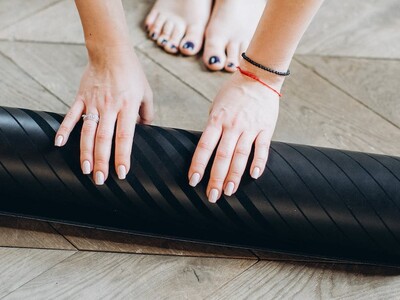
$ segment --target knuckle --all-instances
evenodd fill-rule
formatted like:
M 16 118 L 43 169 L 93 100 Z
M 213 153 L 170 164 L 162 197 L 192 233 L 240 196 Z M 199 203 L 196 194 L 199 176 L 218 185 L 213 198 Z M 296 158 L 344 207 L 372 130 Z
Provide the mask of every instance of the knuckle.
M 256 157 L 254 160 L 254 164 L 260 167 L 264 167 L 266 163 L 266 158 L 260 157 Z
M 201 161 L 193 161 L 193 169 L 196 170 L 204 170 L 207 166 L 207 164 Z
M 95 161 L 95 165 L 98 167 L 105 167 L 105 169 L 108 165 L 109 161 L 106 157 L 102 156 L 97 156 L 99 157 L 96 157 Z
M 89 149 L 81 149 L 81 157 L 85 158 L 92 157 L 93 155 L 93 151 Z
M 215 177 L 211 177 L 209 181 L 209 185 L 212 186 L 222 186 L 225 180 L 225 178 Z
M 225 149 L 218 149 L 216 153 L 216 158 L 219 159 L 225 159 L 223 160 L 230 158 L 229 152 Z
M 243 156 L 245 157 L 249 156 L 250 153 L 250 149 L 246 147 L 240 146 L 238 146 L 235 151 L 235 154 L 239 156 Z
M 67 133 L 71 131 L 70 127 L 64 124 L 61 124 L 58 131 L 60 133 Z
M 112 139 L 112 132 L 108 130 L 104 129 L 99 129 L 96 136 L 96 139 L 100 142 L 108 141 Z
M 238 179 L 240 179 L 242 177 L 243 173 L 241 170 L 237 169 L 232 169 L 229 174 L 229 178 Z
M 116 134 L 116 139 L 119 140 L 123 140 L 132 139 L 133 137 L 133 133 L 129 130 L 125 130 L 123 129 L 119 131 Z
M 197 146 L 198 148 L 202 150 L 209 151 L 211 152 L 213 149 L 212 147 L 208 142 L 204 141 L 200 141 Z
M 256 146 L 264 148 L 269 148 L 270 144 L 270 142 L 269 141 L 264 139 L 259 139 L 261 140 L 257 140 L 256 145 Z

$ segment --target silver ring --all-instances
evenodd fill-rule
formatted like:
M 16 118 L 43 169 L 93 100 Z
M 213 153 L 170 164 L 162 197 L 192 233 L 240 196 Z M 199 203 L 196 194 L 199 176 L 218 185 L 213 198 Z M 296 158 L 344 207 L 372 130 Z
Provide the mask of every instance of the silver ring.
M 90 114 L 90 113 L 88 114 L 84 114 L 82 115 L 83 121 L 89 120 L 93 121 L 97 123 L 99 123 L 99 115 L 94 114 Z

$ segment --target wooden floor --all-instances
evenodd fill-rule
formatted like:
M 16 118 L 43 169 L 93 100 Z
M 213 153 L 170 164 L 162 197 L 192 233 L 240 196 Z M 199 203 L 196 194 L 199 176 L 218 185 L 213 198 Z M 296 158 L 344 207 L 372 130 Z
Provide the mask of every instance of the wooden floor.
M 139 299 L 157 298 L 224 299 L 240 298 L 287 299 L 387 299 L 400 297 L 400 270 L 315 261 L 269 253 L 208 246 L 92 230 L 63 225 L 0 216 L 0 298 L 9 299 L 99 298 L 114 299 L 126 298 Z M 340 0 L 325 2 L 299 47 L 291 66 L 293 75 L 286 81 L 280 116 L 274 139 L 283 141 L 389 154 L 400 156 L 400 0 L 386 0 L 378 5 L 375 0 Z M 86 58 L 79 18 L 72 0 L 0 0 L 0 105 L 66 112 L 75 95 Z M 125 0 L 124 4 L 134 43 L 155 93 L 156 119 L 155 124 L 190 129 L 201 130 L 205 123 L 209 106 L 219 86 L 228 78 L 228 74 L 207 72 L 198 58 L 175 57 L 164 53 L 147 40 L 140 26 L 153 1 L 144 0 Z

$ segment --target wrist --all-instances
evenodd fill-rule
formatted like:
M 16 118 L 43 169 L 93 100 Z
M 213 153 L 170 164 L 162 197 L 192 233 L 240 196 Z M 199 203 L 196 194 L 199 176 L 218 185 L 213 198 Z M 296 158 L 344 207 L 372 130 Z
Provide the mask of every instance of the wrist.
M 265 70 L 261 69 L 256 66 L 255 66 L 243 59 L 241 59 L 239 64 L 240 68 L 255 75 L 256 76 L 261 80 L 269 85 L 278 91 L 280 91 L 286 77 L 275 74 Z
M 132 59 L 135 55 L 133 48 L 128 42 L 126 43 L 109 44 L 99 43 L 91 41 L 90 42 L 86 41 L 86 47 L 88 52 L 88 56 L 89 62 L 95 65 L 108 65 L 123 64 Z

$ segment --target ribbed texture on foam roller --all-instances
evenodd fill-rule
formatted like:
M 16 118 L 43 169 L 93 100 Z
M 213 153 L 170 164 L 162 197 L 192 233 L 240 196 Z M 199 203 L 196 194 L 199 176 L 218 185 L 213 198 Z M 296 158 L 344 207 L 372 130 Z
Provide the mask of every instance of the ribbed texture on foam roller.
M 208 203 L 205 193 L 209 173 L 208 169 L 201 183 L 194 189 L 188 185 L 187 173 L 200 133 L 176 129 L 137 125 L 133 147 L 131 170 L 124 181 L 118 180 L 113 168 L 105 185 L 99 187 L 94 184 L 91 177 L 82 174 L 79 163 L 79 146 L 80 124 L 72 134 L 67 145 L 61 149 L 53 146 L 55 134 L 63 117 L 57 114 L 12 108 L 0 108 L 0 211 L 6 214 L 31 217 L 35 218 L 170 238 L 310 255 L 367 262 L 400 265 L 400 159 L 396 157 L 273 142 L 266 171 L 258 180 L 251 179 L 246 171 L 239 189 L 232 197 L 222 198 L 215 204 Z

